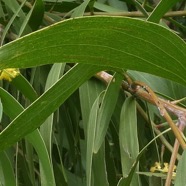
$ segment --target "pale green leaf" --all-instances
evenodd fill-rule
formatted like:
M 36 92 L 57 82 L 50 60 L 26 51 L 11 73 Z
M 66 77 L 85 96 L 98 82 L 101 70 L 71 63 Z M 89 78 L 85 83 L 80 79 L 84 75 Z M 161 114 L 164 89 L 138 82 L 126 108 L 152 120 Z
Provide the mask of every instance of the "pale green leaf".
M 99 2 L 95 2 L 94 4 L 94 8 L 95 8 L 102 11 L 107 12 L 113 13 L 114 12 L 118 12 L 116 13 L 121 12 L 122 12 L 124 8 L 124 6 L 116 7 L 118 8 L 110 6 Z
M 103 143 L 102 145 L 97 153 L 93 155 L 93 160 L 92 164 L 93 170 L 92 170 L 94 178 L 94 182 L 92 183 L 95 183 L 91 186 L 97 185 L 95 186 L 109 186 L 109 184 L 107 178 L 107 172 L 105 158 L 105 146 Z
M 97 116 L 98 118 L 99 106 L 101 102 L 102 98 L 104 92 L 102 92 L 97 98 L 94 103 L 92 107 L 90 112 L 89 119 L 87 126 L 87 145 L 86 162 L 86 174 L 87 186 L 91 186 L 92 176 L 92 161 L 93 157 L 94 143 L 95 139 L 96 125 L 97 124 L 96 120 Z
M 184 176 L 186 172 L 186 165 L 185 167 L 186 163 L 186 150 L 184 150 L 180 160 L 179 160 L 176 173 L 175 186 L 184 186 L 186 182 L 186 176 Z
M 40 132 L 47 148 L 49 155 L 51 155 L 52 148 L 51 145 L 52 136 L 53 122 L 53 114 L 51 114 L 41 126 L 40 128 Z M 57 63 L 59 64 L 54 64 L 51 69 L 47 78 L 46 84 L 45 87 L 45 91 L 49 89 L 53 84 L 55 84 L 60 77 L 61 73 L 63 74 L 64 68 L 65 68 L 65 64 Z
M 98 107 L 98 115 L 96 119 L 96 132 L 94 146 L 94 152 L 97 153 L 105 138 L 106 133 L 109 125 L 110 120 L 112 116 L 113 111 L 114 111 L 117 100 L 122 79 L 123 79 L 122 75 L 116 73 L 105 91 L 101 105 L 99 109 Z
M 73 12 L 71 17 L 76 18 L 74 17 L 79 17 L 83 16 L 84 13 L 86 8 L 91 0 L 84 0 L 84 2 L 80 4 L 77 8 L 74 9 L 74 12 Z
M 82 123 L 85 133 L 85 138 L 87 135 L 87 125 L 89 118 L 90 111 L 94 102 L 98 96 L 104 89 L 105 88 L 102 82 L 98 82 L 98 81 L 94 79 L 91 79 L 87 81 L 81 86 L 80 85 L 79 92 L 80 101 L 81 107 L 82 117 L 83 125 Z
M 136 158 L 135 162 L 134 162 L 128 175 L 126 178 L 124 177 L 120 179 L 117 185 L 118 186 L 127 186 L 131 185 L 131 183 L 133 176 L 135 173 L 136 168 L 138 164 L 138 162 L 140 158 L 148 146 L 151 144 L 158 138 L 162 135 L 169 131 L 170 130 L 167 130 L 163 131 L 163 132 L 159 134 L 155 137 L 144 147 L 143 148 L 139 153 L 137 157 Z
M 40 173 L 41 179 L 41 186 L 55 186 L 55 181 L 53 173 L 53 171 L 50 159 L 49 160 L 49 155 L 46 148 L 45 144 L 41 136 L 41 135 L 38 130 L 35 130 L 35 131 L 26 136 L 25 139 L 32 144 L 36 151 L 38 155 L 40 163 L 40 167 L 41 175 Z
M 154 10 L 152 12 L 148 18 L 146 19 L 149 21 L 153 22 L 158 23 L 165 13 L 171 9 L 176 3 L 180 1 L 181 0 L 161 0 Z
M 134 98 L 130 97 L 125 100 L 125 101 L 122 108 L 121 113 L 120 119 L 119 136 L 120 145 L 121 161 L 123 177 L 127 177 L 139 153 L 138 135 L 137 132 L 137 118 L 136 107 Z M 135 174 L 133 176 L 132 182 L 131 184 L 136 186 L 140 185 L 138 176 L 139 175 Z M 136 169 L 138 172 L 138 167 Z

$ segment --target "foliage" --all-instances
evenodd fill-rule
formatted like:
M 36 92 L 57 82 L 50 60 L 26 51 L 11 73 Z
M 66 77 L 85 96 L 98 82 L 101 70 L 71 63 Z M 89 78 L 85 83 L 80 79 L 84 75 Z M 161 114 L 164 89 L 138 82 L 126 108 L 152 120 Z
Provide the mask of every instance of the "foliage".
M 129 0 L 86 0 L 82 1 L 70 0 L 37 0 L 33 1 L 23 0 L 2 0 L 0 5 L 1 41 L 0 56 L 1 80 L 3 76 L 2 72 L 8 72 L 11 78 L 5 78 L 1 81 L 0 96 L 0 115 L 1 119 L 0 148 L 0 185 L 52 185 L 67 185 L 71 186 L 94 185 L 98 186 L 109 185 L 114 186 L 133 185 L 164 185 L 166 174 L 151 173 L 150 168 L 157 162 L 169 162 L 175 138 L 168 128 L 167 123 L 161 115 L 156 107 L 132 95 L 126 90 L 121 89 L 121 85 L 126 77 L 122 74 L 127 73 L 132 79 L 145 82 L 158 94 L 171 100 L 183 98 L 186 92 L 185 85 L 186 56 L 184 15 L 179 10 L 185 9 L 185 1 L 162 1 L 158 4 L 154 1 L 143 0 L 139 1 Z M 178 168 L 176 175 L 175 185 L 179 186 L 185 184 L 184 179 L 181 175 L 185 173 L 185 153 L 180 150 L 178 156 Z M 102 70 L 108 71 L 114 78 L 106 85 L 93 75 Z M 12 76 L 8 69 L 20 69 L 20 75 Z M 174 13 L 178 13 L 179 17 L 174 17 Z M 162 128 L 157 128 L 160 123 Z

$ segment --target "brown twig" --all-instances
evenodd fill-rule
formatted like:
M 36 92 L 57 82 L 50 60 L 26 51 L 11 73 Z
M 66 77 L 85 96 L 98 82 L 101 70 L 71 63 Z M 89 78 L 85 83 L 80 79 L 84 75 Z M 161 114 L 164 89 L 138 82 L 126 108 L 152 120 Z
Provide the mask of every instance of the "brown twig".
M 134 85 L 134 90 L 132 87 L 132 91 L 134 91 L 135 95 L 136 95 L 143 98 L 145 95 L 145 99 L 151 100 L 149 101 L 158 107 L 157 108 L 159 109 L 161 115 L 165 118 L 172 130 L 175 136 L 179 142 L 183 149 L 185 149 L 186 148 L 186 144 L 181 135 L 180 131 L 172 120 L 170 116 L 167 111 L 167 110 L 171 112 L 177 116 L 179 120 L 183 120 L 185 117 L 186 109 L 184 113 L 183 110 L 183 108 L 173 104 L 169 101 L 161 99 L 159 99 L 156 95 L 145 83 L 141 82 L 132 82 L 134 83 L 130 86 L 133 87 Z
M 166 120 L 169 124 L 175 136 L 179 142 L 183 149 L 185 149 L 186 148 L 186 144 L 182 137 L 181 133 L 180 132 L 168 113 L 167 110 L 177 116 L 180 121 L 185 120 L 186 120 L 186 109 L 174 104 L 171 101 L 167 100 L 157 97 L 155 93 L 145 84 L 141 82 L 133 82 L 127 76 L 127 81 L 123 81 L 122 86 L 122 88 L 128 91 L 132 94 L 134 94 L 138 97 L 151 103 L 157 106 L 160 112 L 160 113 Z M 107 83 L 112 79 L 112 76 L 109 74 L 103 71 L 101 72 L 100 72 L 95 76 L 97 77 L 103 81 Z
M 167 149 L 172 153 L 173 151 L 173 147 L 171 145 L 162 134 L 161 136 L 159 136 L 160 139 Z M 149 119 L 146 113 L 141 106 L 137 103 L 137 109 L 144 119 L 148 122 L 149 122 Z M 158 136 L 161 132 L 162 131 L 158 130 L 156 126 L 158 126 L 152 121 L 150 121 L 153 127 L 154 127 L 153 129 Z M 177 159 L 179 160 L 181 158 L 179 154 L 177 154 Z
M 169 165 L 169 167 L 166 180 L 165 185 L 165 186 L 169 186 L 171 185 L 172 175 L 174 169 L 175 161 L 176 163 L 176 158 L 179 148 L 180 145 L 178 140 L 176 139 L 174 144 L 174 148 L 172 149 L 174 149 L 172 153 L 171 158 Z M 182 131 L 183 131 L 185 127 L 185 123 L 183 124 L 179 124 L 179 130 Z
M 160 98 L 152 91 L 152 89 L 142 82 L 136 81 L 133 82 L 128 75 L 124 75 L 127 81 L 123 81 L 122 86 L 123 89 L 126 90 L 132 94 L 135 94 L 136 96 L 153 104 L 156 105 L 160 112 L 160 113 L 166 120 L 170 126 L 176 138 L 172 152 L 171 159 L 169 165 L 165 186 L 169 186 L 171 185 L 172 175 L 174 168 L 175 162 L 178 154 L 179 146 L 181 145 L 184 150 L 186 148 L 186 144 L 182 137 L 181 132 L 183 132 L 185 127 L 186 127 L 186 109 L 175 104 L 177 103 L 183 100 L 183 99 L 176 101 L 171 101 Z M 112 76 L 105 72 L 103 71 L 96 74 L 96 77 L 100 79 L 106 83 L 108 83 L 112 80 Z M 170 116 L 167 111 L 171 112 L 172 113 L 178 117 L 178 128 L 172 120 Z M 144 112 L 142 112 L 144 116 L 145 116 Z
M 176 159 L 176 155 L 178 152 L 179 147 L 180 145 L 177 139 L 176 138 L 174 145 L 172 155 L 171 154 L 171 159 L 169 165 L 167 176 L 165 184 L 165 186 L 170 186 L 171 184 L 172 176 L 175 163 Z
M 133 11 L 131 12 L 114 12 L 116 13 L 112 12 L 114 13 L 102 12 L 94 12 L 93 16 L 94 15 L 109 16 L 115 16 L 130 17 L 145 17 L 144 14 L 139 11 Z M 177 17 L 186 16 L 186 11 L 171 11 L 167 13 L 163 16 L 163 18 L 172 17 Z M 69 13 L 67 12 L 62 13 L 56 12 L 51 12 L 61 17 L 65 17 L 63 16 L 67 17 L 65 16 Z M 91 16 L 91 13 L 90 12 L 86 12 L 85 11 L 84 16 Z M 152 12 L 148 12 L 149 14 Z

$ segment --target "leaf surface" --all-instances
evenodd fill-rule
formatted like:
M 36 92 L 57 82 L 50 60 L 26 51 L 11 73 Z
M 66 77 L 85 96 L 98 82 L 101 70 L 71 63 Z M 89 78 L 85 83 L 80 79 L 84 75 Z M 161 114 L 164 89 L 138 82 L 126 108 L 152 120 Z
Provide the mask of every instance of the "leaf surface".
M 55 183 L 52 166 L 47 151 L 46 147 L 39 131 L 40 130 L 36 130 L 34 131 L 25 137 L 25 138 L 28 142 L 32 144 L 32 145 L 35 149 L 38 155 L 40 162 L 40 169 L 42 172 L 41 177 L 41 181 L 42 185 L 48 186 L 51 185 L 55 185 Z M 15 100 L 9 93 L 4 90 L 5 89 L 0 88 L 0 94 L 4 108 L 4 112 L 12 119 L 16 117 L 20 112 L 24 110 L 20 103 Z M 0 154 L 1 167 L 6 166 L 6 172 L 5 178 L 7 174 L 11 179 L 4 179 L 12 182 L 7 183 L 7 185 L 13 185 L 14 180 L 12 177 L 11 172 L 8 173 L 8 171 L 12 171 L 11 170 L 8 163 L 8 158 L 5 162 L 6 157 L 6 153 L 2 152 Z M 15 136 L 11 136 L 10 139 L 15 139 Z M 3 140 L 2 143 L 5 143 Z M 12 130 L 11 133 L 13 132 Z M 3 161 L 4 159 L 4 163 Z
M 126 99 L 124 103 L 121 111 L 120 122 L 119 133 L 121 160 L 122 169 L 123 177 L 127 177 L 139 153 L 139 146 L 137 130 L 137 119 L 136 106 L 135 101 L 133 97 L 130 97 Z M 134 174 L 133 177 L 131 185 L 139 185 L 139 180 L 138 175 Z M 138 166 L 136 169 L 138 170 Z
M 162 0 L 164 1 L 160 1 L 159 3 L 150 15 L 147 20 L 149 21 L 158 23 L 165 13 L 171 9 L 176 3 L 180 1 L 181 0 L 174 0 L 170 1 L 168 0 Z
M 121 74 L 116 73 L 113 77 L 112 81 L 109 84 L 107 88 L 104 93 L 103 99 L 101 103 L 101 105 L 98 109 L 98 115 L 96 119 L 95 117 L 96 123 L 96 129 L 94 147 L 94 153 L 97 153 L 103 142 L 105 138 L 106 133 L 108 129 L 109 124 L 114 110 L 115 108 L 118 96 L 121 83 L 123 76 L 122 78 Z
M 0 69 L 11 67 L 24 68 L 54 63 L 61 63 L 70 62 L 83 63 L 76 66 L 59 80 L 56 84 L 47 91 L 30 106 L 19 115 L 5 130 L 1 132 L 0 137 L 1 142 L 0 147 L 1 150 L 11 145 L 41 125 L 46 119 L 52 113 L 84 82 L 95 73 L 101 70 L 110 69 L 114 70 L 123 68 L 146 72 L 173 80 L 185 85 L 186 83 L 185 77 L 186 61 L 186 49 L 184 41 L 172 32 L 156 24 L 135 19 L 116 17 L 87 17 L 83 18 L 73 19 L 56 24 L 28 35 L 6 45 L 0 48 Z
M 186 177 L 182 175 L 184 175 L 186 171 L 186 165 L 185 167 L 186 163 L 186 150 L 184 150 L 181 158 L 178 164 L 176 173 L 175 186 L 181 186 L 185 185 L 186 181 Z
M 186 47 L 184 41 L 171 31 L 159 25 L 141 20 L 128 18 L 99 16 L 98 17 L 87 17 L 67 20 L 56 24 L 17 40 L 4 46 L 0 50 L 0 69 L 11 67 L 24 68 L 47 64 L 62 62 L 76 62 L 102 66 L 103 69 L 116 68 L 122 68 L 146 72 L 173 80 L 183 84 L 186 82 L 184 74 L 186 69 Z
M 27 134 L 33 131 L 41 125 L 51 113 L 52 113 L 71 95 L 78 87 L 92 75 L 96 72 L 97 72 L 99 68 L 97 67 L 88 66 L 83 64 L 78 64 L 67 73 L 51 88 L 47 91 L 34 102 L 11 122 L 9 126 L 3 130 L 0 134 L 0 139 L 1 143 L 0 146 L 0 150 L 2 150 L 7 147 L 19 140 Z M 79 72 L 81 75 L 83 76 L 79 76 Z

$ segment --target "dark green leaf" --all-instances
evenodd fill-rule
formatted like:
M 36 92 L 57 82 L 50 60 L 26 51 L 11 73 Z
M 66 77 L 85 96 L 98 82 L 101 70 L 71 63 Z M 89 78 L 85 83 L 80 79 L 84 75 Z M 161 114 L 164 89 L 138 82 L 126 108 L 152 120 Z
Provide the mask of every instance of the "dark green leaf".
M 0 145 L 0 150 L 2 150 L 7 147 L 19 140 L 27 134 L 31 132 L 41 125 L 51 113 L 52 113 L 71 95 L 79 86 L 99 69 L 98 67 L 89 66 L 81 64 L 80 64 L 76 66 L 65 75 L 51 88 L 46 92 L 38 99 L 31 105 L 25 110 L 14 120 L 12 122 L 6 129 L 1 132 L 0 137 L 1 144 Z M 80 72 L 81 76 L 78 76 Z
M 13 79 L 11 83 L 15 86 L 16 86 L 17 89 L 20 90 L 21 93 L 32 102 L 38 98 L 38 96 L 36 92 L 31 85 L 24 76 L 20 75 L 18 76 L 17 77 Z
M 4 46 L 0 50 L 0 58 L 1 62 L 0 67 L 2 69 L 10 67 L 24 68 L 57 62 L 74 62 L 92 64 L 101 66 L 105 69 L 112 68 L 120 68 L 131 69 L 150 73 L 176 81 L 183 84 L 186 84 L 185 76 L 186 64 L 186 47 L 184 41 L 172 32 L 156 24 L 136 19 L 116 17 L 87 17 L 83 18 L 73 19 L 59 23 L 29 35 Z
M 54 185 L 55 183 L 53 172 L 53 170 L 51 167 L 51 162 L 50 162 L 46 147 L 42 138 L 38 130 L 36 130 L 34 131 L 25 137 L 29 143 L 30 142 L 32 144 L 38 154 L 38 156 L 40 160 L 40 170 L 42 171 L 41 176 L 41 183 L 44 185 Z M 13 119 L 23 111 L 23 107 L 12 97 L 9 93 L 2 89 L 0 89 L 0 95 L 4 108 L 4 112 L 12 119 Z M 2 151 L 1 156 L 1 158 L 5 158 L 5 156 Z M 16 136 L 12 136 L 9 138 L 13 138 Z M 10 180 L 12 181 L 15 180 L 11 178 Z M 4 166 L 4 163 L 2 163 L 2 166 Z M 8 161 L 7 164 L 6 166 L 8 166 Z M 6 170 L 9 171 L 10 171 L 10 169 Z M 8 180 L 10 179 L 5 179 Z

